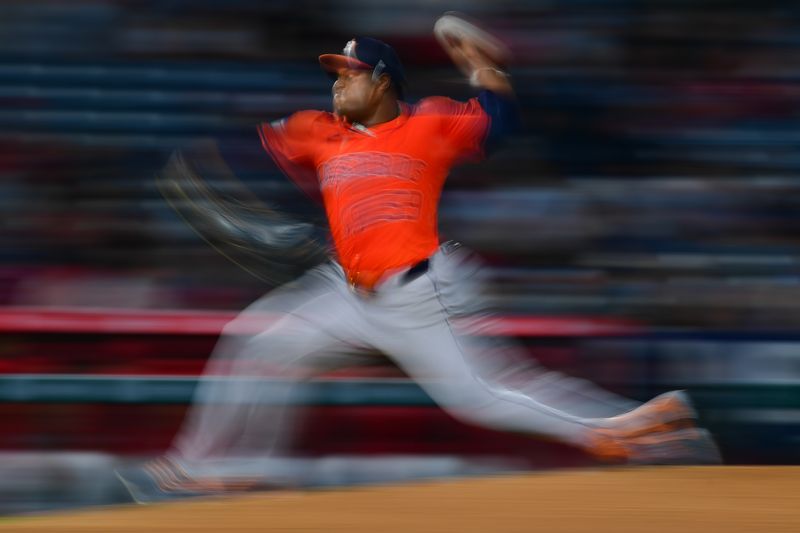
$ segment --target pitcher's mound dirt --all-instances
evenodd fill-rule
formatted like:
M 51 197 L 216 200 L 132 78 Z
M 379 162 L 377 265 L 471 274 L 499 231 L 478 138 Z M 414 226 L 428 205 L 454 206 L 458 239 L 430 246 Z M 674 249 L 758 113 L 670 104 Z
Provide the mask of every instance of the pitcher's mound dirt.
M 800 467 L 670 467 L 652 468 L 588 470 L 437 481 L 396 486 L 378 486 L 319 491 L 264 493 L 237 497 L 146 506 L 117 507 L 79 513 L 32 517 L 13 517 L 0 522 L 0 531 L 82 532 L 234 532 L 245 531 L 312 532 L 469 532 L 492 533 L 506 532 L 669 533 L 714 532 L 800 532 Z

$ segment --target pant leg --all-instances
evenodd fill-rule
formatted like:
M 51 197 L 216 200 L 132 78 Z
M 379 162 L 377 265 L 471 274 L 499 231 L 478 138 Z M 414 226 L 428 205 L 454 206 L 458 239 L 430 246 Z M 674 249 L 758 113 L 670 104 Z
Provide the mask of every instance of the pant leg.
M 441 251 L 432 258 L 428 273 L 407 284 L 400 282 L 385 284 L 375 299 L 372 322 L 380 332 L 374 343 L 391 357 L 428 392 L 434 400 L 456 417 L 468 422 L 496 429 L 541 434 L 580 446 L 585 442 L 588 427 L 597 426 L 597 421 L 587 417 L 597 416 L 595 406 L 599 403 L 606 405 L 605 416 L 617 414 L 637 405 L 586 382 L 548 371 L 536 365 L 523 365 L 528 382 L 521 386 L 513 388 L 505 384 L 505 375 L 526 358 L 513 343 L 476 335 L 490 317 L 480 303 L 482 283 L 480 268 L 471 261 L 467 250 L 457 249 L 446 253 Z M 559 404 L 572 406 L 572 412 L 559 408 Z M 462 327 L 456 326 L 460 318 Z
M 337 285 L 340 277 L 329 264 L 311 271 L 296 281 L 262 297 L 226 326 L 196 389 L 192 406 L 167 456 L 183 465 L 191 474 L 202 476 L 237 476 L 254 474 L 252 464 L 262 464 L 265 456 L 278 453 L 291 429 L 294 407 L 286 407 L 299 382 L 314 373 L 320 359 L 329 364 L 357 341 L 353 327 L 358 320 Z M 243 333 L 261 324 L 265 326 L 256 333 Z

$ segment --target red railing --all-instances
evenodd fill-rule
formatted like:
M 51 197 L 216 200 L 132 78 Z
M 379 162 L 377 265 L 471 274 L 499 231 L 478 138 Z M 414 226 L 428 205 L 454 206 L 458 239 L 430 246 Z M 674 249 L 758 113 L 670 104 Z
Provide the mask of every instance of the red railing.
M 11 332 L 130 334 L 205 335 L 217 335 L 238 313 L 228 311 L 156 310 L 146 310 L 94 308 L 0 307 L 0 332 Z M 528 316 L 506 316 L 487 321 L 481 333 L 505 336 L 536 337 L 583 337 L 625 335 L 634 334 L 641 331 L 641 326 L 629 321 L 617 319 L 579 316 L 563 317 Z M 235 331 L 242 333 L 252 333 L 261 330 L 268 321 L 274 318 L 269 315 L 247 318 Z

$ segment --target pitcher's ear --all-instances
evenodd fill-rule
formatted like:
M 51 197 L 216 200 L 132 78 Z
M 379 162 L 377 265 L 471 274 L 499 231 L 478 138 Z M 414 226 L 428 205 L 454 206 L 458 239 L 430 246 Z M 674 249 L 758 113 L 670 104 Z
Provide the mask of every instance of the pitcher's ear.
M 383 92 L 388 92 L 392 87 L 392 82 L 391 77 L 387 74 L 381 74 L 376 82 Z

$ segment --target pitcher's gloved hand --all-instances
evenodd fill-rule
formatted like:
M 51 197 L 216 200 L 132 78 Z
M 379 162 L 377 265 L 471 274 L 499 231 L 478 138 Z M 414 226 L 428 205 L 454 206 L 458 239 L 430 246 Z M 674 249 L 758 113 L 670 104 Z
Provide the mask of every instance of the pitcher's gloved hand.
M 246 271 L 264 281 L 276 285 L 293 279 L 306 270 L 324 261 L 329 256 L 323 230 L 314 224 L 297 220 L 265 204 L 234 176 L 212 144 L 187 151 L 175 151 L 157 177 L 157 186 L 166 200 L 191 228 L 220 253 Z

